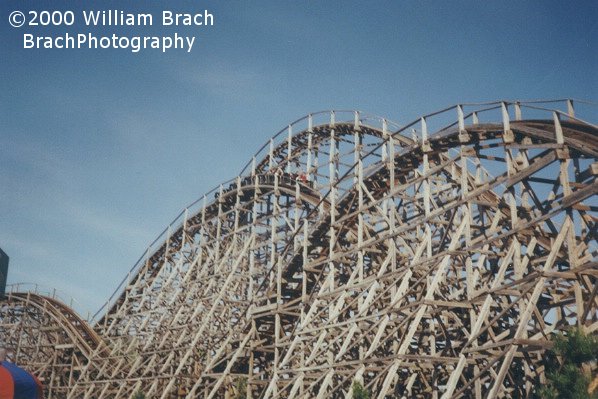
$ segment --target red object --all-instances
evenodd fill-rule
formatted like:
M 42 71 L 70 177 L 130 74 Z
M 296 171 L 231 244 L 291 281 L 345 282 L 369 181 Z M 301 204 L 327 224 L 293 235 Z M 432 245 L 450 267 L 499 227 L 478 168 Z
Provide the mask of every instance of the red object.
M 0 399 L 14 399 L 14 382 L 13 384 L 12 376 L 8 370 L 1 366 L 0 367 Z
M 43 387 L 39 380 L 34 376 L 23 369 L 9 362 L 2 361 L 0 365 L 0 399 L 43 399 Z

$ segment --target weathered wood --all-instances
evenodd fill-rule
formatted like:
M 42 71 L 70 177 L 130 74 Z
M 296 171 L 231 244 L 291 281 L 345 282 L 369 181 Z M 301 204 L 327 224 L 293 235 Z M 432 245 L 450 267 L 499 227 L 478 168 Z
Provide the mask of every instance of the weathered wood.
M 598 330 L 597 211 L 598 132 L 596 126 L 575 119 L 572 101 L 561 102 L 563 110 L 543 109 L 536 103 L 502 101 L 481 106 L 460 105 L 418 118 L 402 126 L 356 112 L 335 111 L 311 115 L 286 127 L 263 146 L 240 175 L 184 210 L 147 251 L 92 325 L 57 300 L 37 293 L 10 293 L 0 306 L 0 339 L 9 348 L 9 356 L 41 375 L 52 397 L 83 398 L 131 398 L 140 390 L 150 397 L 232 398 L 244 383 L 246 398 L 353 397 L 352 381 L 358 381 L 376 397 L 528 397 L 543 380 L 542 352 L 550 347 L 549 334 L 575 324 L 592 333 Z M 525 119 L 528 107 L 546 113 L 543 119 Z M 445 124 L 447 115 L 455 122 L 430 134 L 427 127 Z M 499 121 L 484 122 L 489 110 Z

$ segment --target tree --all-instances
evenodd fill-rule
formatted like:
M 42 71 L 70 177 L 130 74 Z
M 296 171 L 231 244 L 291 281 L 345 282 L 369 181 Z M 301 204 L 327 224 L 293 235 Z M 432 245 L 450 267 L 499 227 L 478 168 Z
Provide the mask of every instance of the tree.
M 235 390 L 234 399 L 245 399 L 247 395 L 247 377 L 237 378 L 234 389 Z
M 354 380 L 352 385 L 353 391 L 353 398 L 356 399 L 370 399 L 370 392 L 364 388 L 362 384 L 358 381 Z
M 546 352 L 545 371 L 548 384 L 538 389 L 536 396 L 545 399 L 561 398 L 582 399 L 590 398 L 598 399 L 598 391 L 589 388 L 592 378 L 590 370 L 592 365 L 598 358 L 598 337 L 594 335 L 588 335 L 578 328 L 569 329 L 566 334 L 561 333 L 554 336 L 552 349 Z

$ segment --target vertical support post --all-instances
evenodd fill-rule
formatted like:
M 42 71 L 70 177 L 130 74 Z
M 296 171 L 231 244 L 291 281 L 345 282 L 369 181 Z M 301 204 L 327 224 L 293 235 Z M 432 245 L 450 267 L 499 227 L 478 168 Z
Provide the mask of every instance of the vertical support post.
M 254 279 L 256 274 L 255 271 L 255 250 L 250 249 L 249 260 L 249 275 L 250 273 L 249 288 L 250 295 L 249 298 L 251 302 L 253 300 L 256 293 L 255 287 L 259 285 Z M 259 204 L 259 199 L 258 180 L 256 176 L 254 179 L 254 189 L 252 209 L 251 224 L 251 235 L 255 234 L 256 222 L 258 218 Z M 251 323 L 254 324 L 255 320 Z
M 394 143 L 394 139 L 393 135 L 388 133 L 388 125 L 386 120 L 383 120 L 383 136 L 388 136 L 388 147 L 389 159 L 388 163 L 389 175 L 389 190 L 392 196 L 394 192 L 395 180 L 395 166 Z
M 517 172 L 518 168 L 515 160 L 514 151 L 509 145 L 515 141 L 515 138 L 513 132 L 510 128 L 510 120 L 507 103 L 501 102 L 503 125 L 503 140 L 505 144 L 505 157 L 508 176 L 512 176 Z M 515 229 L 518 224 L 517 201 L 515 187 L 511 186 L 505 196 L 510 208 L 510 215 L 511 227 Z M 521 248 L 517 238 L 518 237 L 514 237 L 515 252 L 513 262 L 516 275 L 520 276 L 522 272 L 521 267 Z
M 567 100 L 567 105 L 568 115 L 570 118 L 574 118 L 575 116 L 574 106 L 572 98 Z
M 336 149 L 335 132 L 332 128 L 330 132 L 329 155 L 329 177 L 331 204 L 331 214 L 334 214 L 335 196 L 336 172 Z
M 305 269 L 308 259 L 308 240 L 309 232 L 308 221 L 307 219 L 303 225 L 303 241 L 302 256 L 303 260 L 302 269 L 302 295 L 301 318 L 301 324 L 299 325 L 304 325 L 305 311 L 305 307 L 307 304 L 307 275 Z
M 221 184 L 219 188 L 218 207 L 217 225 L 216 236 L 216 244 L 215 253 L 216 259 L 220 259 L 220 250 L 221 234 L 222 220 L 223 188 Z M 219 271 L 215 270 L 213 271 L 216 273 Z M 214 266 L 217 267 L 217 265 Z
M 236 182 L 235 198 L 234 225 L 234 230 L 233 234 L 236 235 L 238 234 L 240 214 L 240 208 L 241 210 L 240 203 L 241 199 L 240 199 L 242 191 L 241 190 L 241 177 L 237 175 Z
M 313 132 L 309 131 L 311 132 L 308 132 L 308 145 L 307 158 L 306 171 L 307 179 L 311 181 L 312 158 L 313 144 Z
M 427 218 L 430 213 L 430 190 L 428 174 L 429 172 L 429 164 L 428 153 L 426 150 L 428 146 L 428 137 L 427 122 L 425 117 L 422 117 L 420 121 L 421 127 L 422 136 L 423 158 L 423 167 L 422 171 L 424 175 L 423 185 L 424 191 L 423 195 L 424 205 L 424 214 Z
M 353 181 L 354 187 L 356 184 L 357 186 L 359 173 L 357 165 L 360 158 L 360 135 L 358 131 L 354 131 L 354 145 L 353 152 L 354 158 L 353 160 L 355 167 L 353 171 Z
M 457 105 L 458 120 L 458 124 L 459 132 L 461 132 L 465 130 L 464 115 L 463 109 L 461 105 Z
M 511 131 L 510 126 L 510 119 L 508 111 L 508 107 L 506 102 L 501 102 L 503 129 L 504 133 L 510 132 Z
M 287 149 L 287 158 L 286 173 L 289 174 L 291 173 L 291 166 L 292 146 L 292 125 L 289 125 L 288 128 Z
M 274 165 L 273 164 L 273 160 L 274 142 L 272 138 L 270 139 L 269 150 L 269 158 L 268 167 L 271 172 L 272 170 Z
M 553 113 L 553 117 L 555 129 L 555 135 L 557 144 L 564 144 L 564 139 L 563 132 L 558 113 L 555 110 Z
M 357 236 L 358 256 L 358 262 L 357 266 L 358 270 L 358 281 L 361 282 L 363 278 L 363 263 L 364 255 L 362 246 L 363 246 L 364 214 L 363 213 L 364 198 L 363 187 L 363 169 L 361 157 L 361 135 L 357 132 L 355 132 L 354 153 L 355 165 L 355 170 L 354 185 L 357 186 L 358 200 L 358 232 Z M 360 297 L 360 301 L 362 301 L 363 297 Z
M 329 278 L 331 284 L 329 288 L 330 290 L 334 290 L 334 264 L 332 260 L 334 252 L 335 240 L 335 230 L 334 226 L 336 221 L 336 197 L 337 167 L 336 165 L 337 161 L 335 131 L 331 128 L 330 139 L 330 154 L 329 163 L 330 199 L 330 217 L 329 238 L 330 236 L 329 245 L 329 256 L 328 254 L 329 262 Z M 332 112 L 331 116 L 335 114 Z
M 424 176 L 423 187 L 424 215 L 426 219 L 429 217 L 431 210 L 431 194 L 429 174 L 429 159 L 428 152 L 431 150 L 428 142 L 428 131 L 426 118 L 422 116 L 420 123 L 421 125 L 422 139 L 423 161 L 422 172 Z M 427 220 L 425 226 L 426 254 L 429 259 L 432 255 L 432 247 L 431 236 L 432 236 L 430 224 Z
M 514 106 L 515 110 L 515 120 L 518 121 L 522 120 L 522 118 L 521 107 L 520 102 L 515 102 Z

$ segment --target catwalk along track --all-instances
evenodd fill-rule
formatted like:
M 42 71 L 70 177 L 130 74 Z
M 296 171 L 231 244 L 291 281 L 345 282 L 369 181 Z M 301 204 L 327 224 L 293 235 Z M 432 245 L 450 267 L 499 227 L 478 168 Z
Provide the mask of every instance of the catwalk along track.
M 583 118 L 596 117 L 596 109 L 580 100 L 520 101 L 456 105 L 401 125 L 355 111 L 317 112 L 293 123 L 268 140 L 236 178 L 219 186 L 185 209 L 149 247 L 106 304 L 89 323 L 57 299 L 30 292 L 10 292 L 0 305 L 0 338 L 14 361 L 42 378 L 49 398 L 133 398 L 139 391 L 149 398 L 352 398 L 353 381 L 358 381 L 376 398 L 528 397 L 545 381 L 543 359 L 552 334 L 576 326 L 593 335 L 598 328 L 598 242 L 598 127 Z

